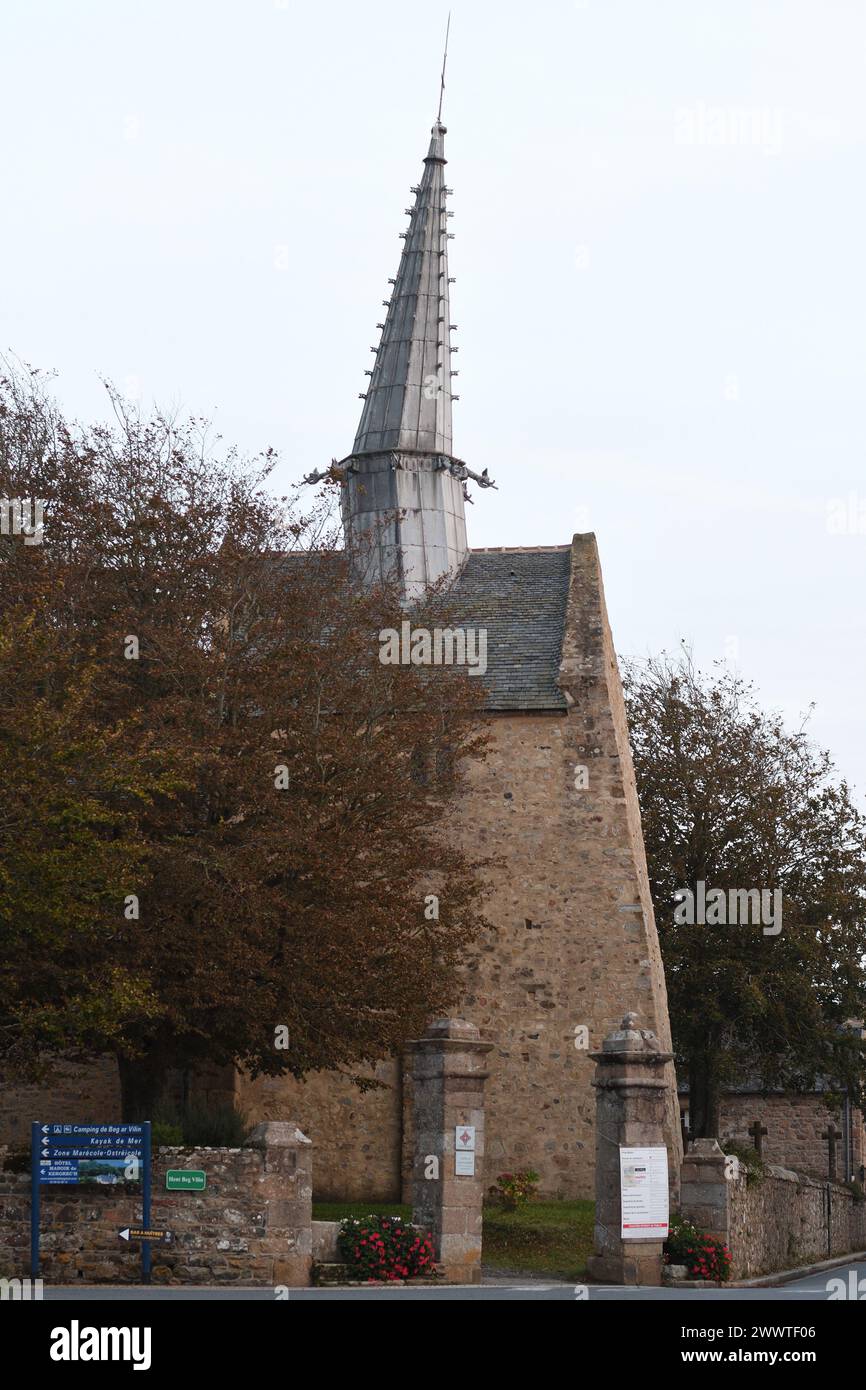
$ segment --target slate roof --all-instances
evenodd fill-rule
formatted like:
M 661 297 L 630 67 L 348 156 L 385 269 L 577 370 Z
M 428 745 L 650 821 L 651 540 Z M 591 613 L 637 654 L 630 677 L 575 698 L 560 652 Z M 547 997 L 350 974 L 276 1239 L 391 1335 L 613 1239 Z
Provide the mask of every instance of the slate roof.
M 557 684 L 565 624 L 570 574 L 571 547 L 471 549 L 461 575 L 443 595 L 450 626 L 487 630 L 487 669 L 484 677 L 478 677 L 485 690 L 485 708 L 496 711 L 541 710 L 566 711 L 567 704 Z M 342 552 L 322 552 L 312 556 L 306 552 L 282 553 L 280 560 L 308 566 L 313 561 L 326 567 L 339 561 Z
M 486 707 L 492 710 L 566 710 L 566 702 L 556 683 L 560 664 L 569 584 L 571 546 L 538 549 L 515 548 L 472 550 L 461 575 L 447 594 L 449 617 L 455 625 L 487 629 L 487 673 L 481 679 L 487 692 Z

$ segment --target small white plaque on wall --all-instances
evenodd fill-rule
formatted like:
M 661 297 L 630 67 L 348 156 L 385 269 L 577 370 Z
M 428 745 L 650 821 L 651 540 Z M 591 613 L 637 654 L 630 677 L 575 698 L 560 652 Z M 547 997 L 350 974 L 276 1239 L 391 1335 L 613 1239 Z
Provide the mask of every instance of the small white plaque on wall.
M 476 1142 L 475 1137 L 476 1131 L 474 1126 L 462 1125 L 455 1128 L 455 1150 L 474 1151 L 476 1146 Z
M 475 1176 L 475 1152 L 466 1150 L 455 1152 L 455 1176 Z
M 621 1239 L 665 1239 L 669 1232 L 669 1195 L 667 1149 L 662 1146 L 654 1147 L 620 1147 L 621 1227 Z

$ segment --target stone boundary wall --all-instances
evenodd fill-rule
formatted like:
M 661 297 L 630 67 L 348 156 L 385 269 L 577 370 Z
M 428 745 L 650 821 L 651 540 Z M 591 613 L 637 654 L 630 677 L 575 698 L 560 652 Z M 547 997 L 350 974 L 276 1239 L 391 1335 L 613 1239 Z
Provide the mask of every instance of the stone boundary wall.
M 732 1252 L 731 1279 L 743 1279 L 866 1250 L 866 1201 L 856 1201 L 850 1188 L 768 1164 L 763 1177 L 748 1183 L 745 1173 L 726 1178 L 729 1166 L 721 1146 L 713 1139 L 696 1140 L 683 1160 L 680 1214 L 703 1232 L 723 1240 Z
M 312 1253 L 311 1210 L 311 1143 L 293 1124 L 274 1122 L 256 1127 L 248 1148 L 159 1148 L 153 1158 L 151 1224 L 173 1231 L 172 1245 L 152 1244 L 152 1282 L 298 1287 L 308 1284 Z M 125 1227 L 142 1224 L 141 1198 L 106 1188 L 44 1185 L 41 1192 L 40 1251 L 45 1283 L 135 1283 L 141 1280 L 140 1245 L 124 1242 L 117 1233 Z M 30 1172 L 10 1172 L 4 1165 L 8 1150 L 0 1150 L 0 1277 L 24 1277 L 30 1273 Z M 205 1171 L 208 1187 L 203 1191 L 166 1192 L 165 1175 L 168 1168 Z
M 822 1181 L 770 1165 L 763 1181 L 749 1186 L 744 1175 L 731 1182 L 730 1241 L 734 1264 L 732 1278 L 747 1278 L 866 1250 L 866 1202 L 855 1202 L 852 1192 L 839 1184 Z

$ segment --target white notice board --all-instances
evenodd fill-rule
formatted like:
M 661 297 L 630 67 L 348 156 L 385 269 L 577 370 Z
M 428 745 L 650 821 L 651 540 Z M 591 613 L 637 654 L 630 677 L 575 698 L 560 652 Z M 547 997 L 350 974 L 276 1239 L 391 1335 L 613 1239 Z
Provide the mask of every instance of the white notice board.
M 669 1231 L 669 1196 L 667 1151 L 664 1146 L 654 1147 L 620 1147 L 621 1233 L 621 1239 L 665 1239 Z

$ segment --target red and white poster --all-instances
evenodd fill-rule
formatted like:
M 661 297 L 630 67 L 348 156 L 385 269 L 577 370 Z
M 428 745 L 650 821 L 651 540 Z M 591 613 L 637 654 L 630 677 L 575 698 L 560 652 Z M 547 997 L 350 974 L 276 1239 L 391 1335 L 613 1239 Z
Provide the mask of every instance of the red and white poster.
M 621 1211 L 621 1239 L 665 1239 L 669 1230 L 669 1196 L 667 1151 L 664 1146 L 654 1147 L 620 1147 Z

